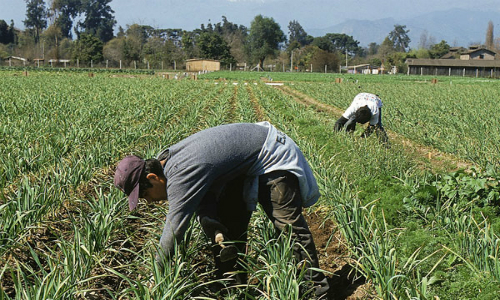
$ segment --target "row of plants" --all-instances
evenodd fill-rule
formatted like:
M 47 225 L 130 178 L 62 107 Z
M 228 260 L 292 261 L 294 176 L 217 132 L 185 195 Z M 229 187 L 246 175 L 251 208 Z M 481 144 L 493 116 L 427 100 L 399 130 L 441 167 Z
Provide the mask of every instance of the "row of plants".
M 92 73 L 129 74 L 136 74 L 155 75 L 155 70 L 139 69 L 133 69 L 103 68 L 92 68 L 84 67 L 80 68 L 70 67 L 51 67 L 45 66 L 41 67 L 25 66 L 0 66 L 0 71 L 18 71 L 41 72 L 46 73 L 46 72 L 69 73 Z
M 498 221 L 500 194 L 500 175 L 493 169 L 470 172 L 460 171 L 441 174 L 433 174 L 419 169 L 397 144 L 386 150 L 375 138 L 364 140 L 341 133 L 334 137 L 330 131 L 335 120 L 330 115 L 318 113 L 311 106 L 307 116 L 296 113 L 302 109 L 284 109 L 294 100 L 276 91 L 274 96 L 266 89 L 262 94 L 262 99 L 269 99 L 275 117 L 278 110 L 283 112 L 278 119 L 282 126 L 293 125 L 297 131 L 308 136 L 298 141 L 323 141 L 308 155 L 330 157 L 333 169 L 321 168 L 320 182 L 327 180 L 330 192 L 323 197 L 351 250 L 358 270 L 373 283 L 378 296 L 384 299 L 432 299 L 435 295 L 443 299 L 492 299 L 499 296 L 498 279 L 500 262 L 499 251 Z
M 384 125 L 390 130 L 404 137 L 422 144 L 459 157 L 464 160 L 470 161 L 483 168 L 492 167 L 498 169 L 500 158 L 499 154 L 500 130 L 496 125 L 497 121 L 495 115 L 491 113 L 496 107 L 496 100 L 500 95 L 497 82 L 489 85 L 477 84 L 462 84 L 458 85 L 440 84 L 409 84 L 402 82 L 385 82 L 373 83 L 361 81 L 353 84 L 290 83 L 290 87 L 308 95 L 324 103 L 345 110 L 358 92 L 371 92 L 380 96 L 384 104 L 382 116 Z
M 384 299 L 431 299 L 435 296 L 445 299 L 485 299 L 499 297 L 498 217 L 499 177 L 495 169 L 437 174 L 421 169 L 417 160 L 396 142 L 389 148 L 384 147 L 375 138 L 361 139 L 343 133 L 332 134 L 336 116 L 303 105 L 281 91 L 262 84 L 218 84 L 212 81 L 167 81 L 156 78 L 146 79 L 97 77 L 93 78 L 72 74 L 67 77 L 2 77 L 10 84 L 0 87 L 7 100 L 0 107 L 7 121 L 2 128 L 3 189 L 0 205 L 1 224 L 0 281 L 2 299 L 73 299 L 77 298 L 190 299 L 309 299 L 308 284 L 303 279 L 303 271 L 291 257 L 290 246 L 295 241 L 286 235 L 276 238 L 272 226 L 259 210 L 252 218 L 248 254 L 241 258 L 250 279 L 250 285 L 235 287 L 215 278 L 206 238 L 194 221 L 184 240 L 177 248 L 171 264 L 159 269 L 153 259 L 168 207 L 167 203 L 151 207 L 141 204 L 136 211 L 129 213 L 124 195 L 112 186 L 113 165 L 128 152 L 150 158 L 166 146 L 202 129 L 225 123 L 269 120 L 297 142 L 312 165 L 323 195 L 320 204 L 310 209 L 322 211 L 325 220 L 333 220 L 347 247 L 355 269 L 373 288 L 367 292 Z M 19 162 L 30 148 L 37 161 L 31 161 L 28 168 Z M 314 83 L 308 94 L 323 102 L 312 90 L 322 88 Z M 350 89 L 345 89 L 346 103 L 350 102 Z M 306 85 L 297 88 L 306 93 Z

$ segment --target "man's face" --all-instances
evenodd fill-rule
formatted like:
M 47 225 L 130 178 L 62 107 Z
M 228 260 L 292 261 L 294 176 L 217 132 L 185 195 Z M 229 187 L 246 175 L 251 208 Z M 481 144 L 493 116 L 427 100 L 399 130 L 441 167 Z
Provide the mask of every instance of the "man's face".
M 166 187 L 166 180 L 163 178 L 161 178 L 156 175 L 152 173 L 151 173 L 147 175 L 147 179 L 149 180 L 152 185 L 153 186 L 147 189 L 143 192 L 141 190 L 141 198 L 144 198 L 147 202 L 151 203 L 152 202 L 157 202 L 163 200 L 167 200 Z

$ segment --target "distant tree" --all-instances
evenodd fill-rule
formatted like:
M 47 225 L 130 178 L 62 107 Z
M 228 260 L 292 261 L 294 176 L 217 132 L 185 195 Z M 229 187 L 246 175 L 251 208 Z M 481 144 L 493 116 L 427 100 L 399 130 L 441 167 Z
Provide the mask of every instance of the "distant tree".
M 115 18 L 113 14 L 114 12 L 108 4 L 113 0 L 82 0 L 82 13 L 85 15 L 84 20 L 78 23 L 79 27 L 84 30 L 82 32 L 93 35 L 99 38 L 104 43 L 112 39 L 113 37 L 113 28 L 116 23 Z
M 204 58 L 214 59 L 219 60 L 223 63 L 227 64 L 236 62 L 235 61 L 230 52 L 230 48 L 220 34 L 219 34 L 214 31 L 212 32 L 204 32 L 199 35 L 197 42 L 199 48 Z
M 406 25 L 394 25 L 394 30 L 389 33 L 389 38 L 391 41 L 393 45 L 395 50 L 399 52 L 406 52 L 406 50 L 409 46 L 409 44 L 411 40 L 408 35 L 409 30 L 406 30 Z
M 317 46 L 321 49 L 329 52 L 333 52 L 337 51 L 346 54 L 346 53 L 352 56 L 361 53 L 362 48 L 359 46 L 359 42 L 357 41 L 351 36 L 345 34 L 333 33 L 328 33 L 323 37 L 315 38 L 312 44 Z
M 72 53 L 72 58 L 76 60 L 77 58 L 81 62 L 85 62 L 89 63 L 92 61 L 97 62 L 102 61 L 103 57 L 103 42 L 97 37 L 87 33 L 83 33 L 79 35 L 79 39 L 74 42 Z
M 143 50 L 144 46 L 147 42 L 150 36 L 148 32 L 153 28 L 146 25 L 133 24 L 128 26 L 126 32 L 125 31 L 126 36 L 123 43 L 123 59 L 129 62 L 133 61 L 137 61 L 141 60 L 144 56 Z
M 187 57 L 188 58 L 192 58 L 197 56 L 199 52 L 195 42 L 197 34 L 195 32 L 189 31 L 183 31 L 181 41 L 182 48 L 183 48 Z
M 317 37 L 313 40 L 312 44 L 316 46 L 320 49 L 325 51 L 332 52 L 334 51 L 333 46 L 333 45 L 329 39 L 327 37 L 323 36 L 321 37 Z
M 118 38 L 120 38 L 125 37 L 126 33 L 125 35 L 125 31 L 122 26 L 119 26 L 117 35 L 115 36 Z
M 378 58 L 375 57 L 371 59 L 370 58 L 369 63 L 374 66 L 378 66 L 378 67 L 382 65 L 382 61 Z
M 352 56 L 353 56 L 360 53 L 361 49 L 359 46 L 359 41 L 355 40 L 354 39 L 353 37 L 345 34 L 332 34 L 330 33 L 326 35 L 326 37 L 331 40 L 334 49 L 343 53 L 346 54 L 346 53 Z
M 2 44 L 6 44 L 13 43 L 14 41 L 13 30 L 11 30 L 11 29 L 4 20 L 0 20 L 0 43 Z
M 296 48 L 305 46 L 311 44 L 314 38 L 306 33 L 305 31 L 298 21 L 293 20 L 289 22 L 288 28 L 289 32 L 288 45 L 288 50 L 291 50 Z
M 14 22 L 15 21 L 11 20 L 11 23 L 9 27 L 9 36 L 11 37 L 12 43 L 17 44 L 17 39 L 16 35 L 17 35 L 15 27 Z
M 111 40 L 103 46 L 103 57 L 105 60 L 109 60 L 118 62 L 121 61 L 125 61 L 126 59 L 124 55 L 125 41 L 125 34 L 123 31 L 123 36 L 118 37 Z
M 492 21 L 489 21 L 487 30 L 486 35 L 486 40 L 485 44 L 487 49 L 493 49 L 494 47 L 494 25 Z
M 431 58 L 431 55 L 429 50 L 424 48 L 419 48 L 417 49 L 413 49 L 409 52 L 408 53 L 407 58 L 411 58 L 426 59 Z
M 323 50 L 316 46 L 311 45 L 307 46 L 313 49 L 308 61 L 305 63 L 312 64 L 315 69 L 320 72 L 324 71 L 326 65 L 326 69 L 332 71 L 337 71 L 339 67 L 341 59 L 338 54 L 339 53 L 334 53 Z
M 442 40 L 440 43 L 432 45 L 429 51 L 430 57 L 434 59 L 439 58 L 448 53 L 450 49 L 450 47 L 446 41 Z
M 264 61 L 267 56 L 274 56 L 279 51 L 280 43 L 285 42 L 286 38 L 278 23 L 275 22 L 273 18 L 268 18 L 258 14 L 251 23 L 250 32 L 248 38 L 247 50 L 253 60 L 258 62 L 261 67 Z
M 367 55 L 372 56 L 377 54 L 380 47 L 381 46 L 374 42 L 373 42 L 368 45 L 367 54 Z
M 47 56 L 51 58 L 58 59 L 60 58 L 59 51 L 59 47 L 60 43 L 63 38 L 61 31 L 61 30 L 56 24 L 52 24 L 52 25 L 48 27 L 48 29 L 43 32 L 42 34 L 43 38 L 44 36 L 45 46 Z
M 386 37 L 380 46 L 378 50 L 378 52 L 379 56 L 383 58 L 392 53 L 395 52 L 394 45 L 392 41 L 391 41 L 389 37 Z
M 51 9 L 55 17 L 55 24 L 60 28 L 62 36 L 65 38 L 72 38 L 72 32 L 74 19 L 78 16 L 82 9 L 82 0 L 53 0 L 52 2 Z
M 420 37 L 419 48 L 422 49 L 428 49 L 429 46 L 428 41 L 428 34 L 427 30 L 425 30 L 421 33 Z
M 47 27 L 47 17 L 48 13 L 43 0 L 26 0 L 26 18 L 23 22 L 27 28 L 32 30 L 35 43 L 38 43 L 40 36 L 41 32 Z
M 219 22 L 212 26 L 212 31 L 220 35 L 228 46 L 230 50 L 230 55 L 237 61 L 244 61 L 246 57 L 245 52 L 246 37 L 248 36 L 248 29 L 242 25 L 238 25 L 227 20 L 226 16 L 222 16 L 222 22 L 223 23 Z M 202 27 L 199 32 L 204 32 L 209 30 L 209 26 L 205 27 L 202 23 Z

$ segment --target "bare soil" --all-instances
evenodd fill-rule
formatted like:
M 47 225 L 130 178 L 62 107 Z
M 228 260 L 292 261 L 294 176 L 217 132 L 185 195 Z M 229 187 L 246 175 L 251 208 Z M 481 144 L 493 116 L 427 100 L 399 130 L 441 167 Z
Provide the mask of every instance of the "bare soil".
M 366 282 L 365 278 L 356 273 L 352 266 L 355 263 L 349 257 L 349 251 L 334 223 L 319 208 L 315 211 L 304 214 L 314 238 L 320 264 L 320 268 L 328 272 L 327 275 L 330 288 L 328 299 L 333 300 L 375 299 L 371 285 Z

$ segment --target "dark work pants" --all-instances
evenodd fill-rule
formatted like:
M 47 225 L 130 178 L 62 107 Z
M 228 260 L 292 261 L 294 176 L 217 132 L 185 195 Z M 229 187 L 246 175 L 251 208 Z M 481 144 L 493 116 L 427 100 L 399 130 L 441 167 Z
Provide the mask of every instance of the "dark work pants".
M 313 238 L 302 212 L 302 200 L 297 177 L 290 173 L 285 171 L 276 171 L 259 177 L 259 202 L 262 206 L 266 214 L 279 232 L 283 231 L 287 225 L 291 225 L 293 237 L 300 245 L 294 245 L 294 255 L 297 261 L 307 260 L 309 267 L 320 268 Z M 231 240 L 236 241 L 241 252 L 245 252 L 248 226 L 252 212 L 247 211 L 243 198 L 243 186 L 244 176 L 229 182 L 220 198 L 217 206 L 219 219 L 229 230 L 227 237 Z M 325 295 L 328 290 L 327 278 L 321 272 L 311 271 L 306 274 L 305 279 L 313 282 L 316 288 L 316 296 Z M 219 276 L 226 272 L 237 270 L 236 260 L 222 263 L 216 255 L 215 261 Z M 246 283 L 246 276 L 243 272 L 235 277 L 238 283 Z

